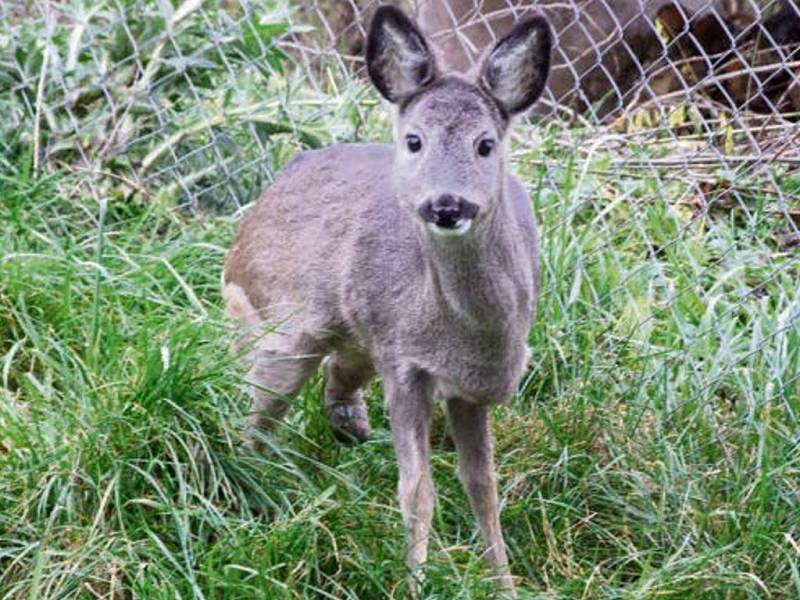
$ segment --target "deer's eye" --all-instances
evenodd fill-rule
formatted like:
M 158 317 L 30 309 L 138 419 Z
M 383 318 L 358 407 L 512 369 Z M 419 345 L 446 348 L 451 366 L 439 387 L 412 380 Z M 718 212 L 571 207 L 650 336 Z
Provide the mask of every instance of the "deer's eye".
M 412 153 L 416 153 L 420 151 L 422 146 L 422 142 L 419 136 L 414 134 L 407 134 L 406 137 L 406 142 L 408 150 Z
M 495 146 L 495 140 L 488 138 L 483 138 L 479 143 L 477 149 L 478 154 L 482 157 L 488 157 L 491 153 Z

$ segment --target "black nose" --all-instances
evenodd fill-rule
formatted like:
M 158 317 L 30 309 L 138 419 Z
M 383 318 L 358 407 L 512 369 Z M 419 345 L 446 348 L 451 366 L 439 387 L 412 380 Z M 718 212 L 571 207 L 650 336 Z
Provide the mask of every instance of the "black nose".
M 478 211 L 478 206 L 459 196 L 454 196 L 450 194 L 443 194 L 434 200 L 427 199 L 420 207 L 418 211 L 421 217 L 426 221 L 446 229 L 454 229 L 462 219 L 470 219 L 474 218 Z

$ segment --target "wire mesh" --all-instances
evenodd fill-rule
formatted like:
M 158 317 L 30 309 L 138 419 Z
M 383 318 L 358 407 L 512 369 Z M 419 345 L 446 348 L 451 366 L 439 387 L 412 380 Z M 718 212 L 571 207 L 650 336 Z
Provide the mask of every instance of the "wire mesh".
M 795 1 L 566 1 L 468 0 L 445 2 L 421 0 L 409 6 L 450 67 L 465 70 L 520 17 L 534 9 L 547 14 L 557 38 L 548 90 L 530 118 L 515 130 L 512 160 L 530 187 L 542 229 L 545 282 L 539 328 L 532 334 L 550 343 L 562 335 L 576 348 L 581 324 L 604 322 L 587 375 L 608 377 L 611 385 L 670 399 L 669 412 L 740 394 L 753 361 L 768 361 L 761 402 L 777 402 L 795 418 L 798 385 L 800 294 L 796 283 L 800 237 L 800 9 Z M 378 2 L 371 0 L 292 2 L 121 0 L 61 2 L 4 0 L 0 5 L 0 104 L 2 145 L 30 148 L 35 170 L 67 169 L 85 174 L 93 193 L 126 201 L 167 202 L 193 212 L 236 212 L 252 202 L 294 151 L 330 143 L 389 137 L 390 124 L 365 79 L 362 54 L 366 23 Z M 547 393 L 531 380 L 525 385 L 535 394 Z M 570 315 L 569 329 L 558 333 L 564 315 Z M 735 323 L 744 333 L 731 335 Z

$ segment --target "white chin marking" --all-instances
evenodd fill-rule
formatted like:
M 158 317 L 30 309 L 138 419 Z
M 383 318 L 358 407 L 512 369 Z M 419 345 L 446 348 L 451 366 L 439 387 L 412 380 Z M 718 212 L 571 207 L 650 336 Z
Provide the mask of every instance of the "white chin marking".
M 454 228 L 443 228 L 431 223 L 427 223 L 428 229 L 435 234 L 444 237 L 456 237 L 464 235 L 470 230 L 472 223 L 472 219 L 460 219 Z

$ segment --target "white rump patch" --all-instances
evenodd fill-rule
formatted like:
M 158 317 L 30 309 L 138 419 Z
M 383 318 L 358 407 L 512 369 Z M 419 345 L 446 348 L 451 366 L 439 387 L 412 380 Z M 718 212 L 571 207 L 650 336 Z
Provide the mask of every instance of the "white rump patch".
M 226 310 L 230 316 L 241 319 L 250 324 L 256 325 L 261 323 L 261 319 L 258 312 L 252 305 L 243 289 L 238 285 L 233 283 L 229 283 L 224 286 L 222 295 L 225 302 Z

